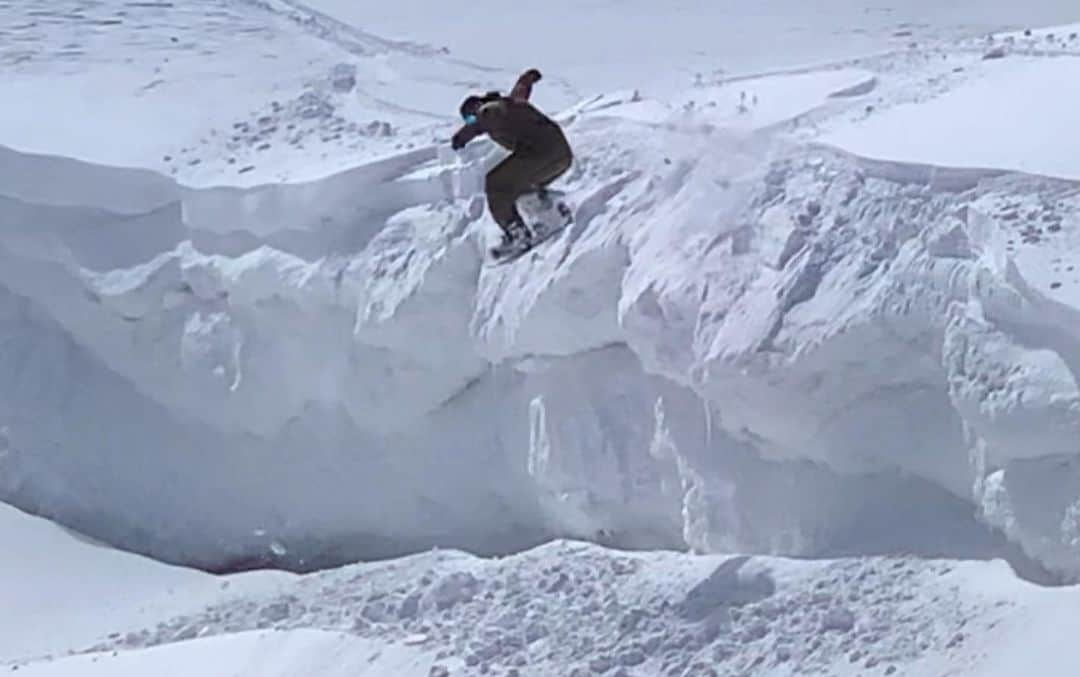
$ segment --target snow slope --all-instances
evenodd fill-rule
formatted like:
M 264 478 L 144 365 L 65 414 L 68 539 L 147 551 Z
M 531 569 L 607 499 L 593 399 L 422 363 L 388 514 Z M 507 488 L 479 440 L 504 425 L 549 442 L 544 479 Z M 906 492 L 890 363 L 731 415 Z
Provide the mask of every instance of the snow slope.
M 948 3 L 912 0 L 900 4 L 881 0 L 819 0 L 811 4 L 794 0 L 764 0 L 750 4 L 681 0 L 659 4 L 650 0 L 597 0 L 585 3 L 568 0 L 551 0 L 541 5 L 512 5 L 496 0 L 473 0 L 466 11 L 459 5 L 412 0 L 366 5 L 344 0 L 305 0 L 305 5 L 342 21 L 388 37 L 443 46 L 454 56 L 511 69 L 522 68 L 524 63 L 544 65 L 551 74 L 568 81 L 582 96 L 613 89 L 636 88 L 662 98 L 689 84 L 697 74 L 734 76 L 832 62 L 891 50 L 984 34 L 1022 25 L 1039 26 L 1078 20 L 1074 5 L 1068 0 L 1035 0 L 1021 5 L 1009 0 L 959 0 Z M 542 101 L 548 102 L 546 92 L 539 92 Z
M 0 661 L 65 653 L 100 641 L 106 633 L 124 634 L 143 630 L 162 618 L 195 611 L 212 602 L 230 599 L 230 595 L 244 595 L 255 589 L 274 590 L 277 583 L 289 579 L 289 574 L 267 573 L 252 574 L 236 584 L 200 572 L 173 567 L 109 548 L 5 505 L 0 505 L 0 534 L 7 552 L 0 562 L 0 592 L 6 619 L 18 621 L 5 622 L 0 637 Z
M 899 106 L 826 136 L 824 140 L 864 156 L 931 165 L 991 168 L 1080 180 L 1080 165 L 1077 161 L 1074 147 L 1066 141 L 1075 123 L 1076 96 L 1067 88 L 1062 90 L 1062 83 L 1075 81 L 1080 73 L 1080 56 L 1061 56 L 1055 59 L 1020 57 L 1006 61 L 983 77 L 930 101 Z M 1075 52 L 1080 55 L 1080 41 L 1076 41 Z
M 301 674 L 336 675 L 375 677 L 382 675 L 426 675 L 433 659 L 409 647 L 387 647 L 381 642 L 367 641 L 341 633 L 309 630 L 250 632 L 169 644 L 144 650 L 107 653 L 92 653 L 54 661 L 42 661 L 23 666 L 23 674 L 58 677 L 74 675 L 119 677 L 152 674 L 167 676 L 178 676 L 195 674 L 216 675 L 288 676 Z
M 392 43 L 360 31 L 338 26 L 322 30 L 303 15 L 289 14 L 287 4 L 254 0 L 195 0 L 181 4 L 111 0 L 86 4 L 80 0 L 29 0 L 0 7 L 0 25 L 8 37 L 0 54 L 5 105 L 0 114 L 0 143 L 26 153 L 57 155 L 105 165 L 148 168 L 175 178 L 187 186 L 252 185 L 286 180 L 303 181 L 355 166 L 358 159 L 396 153 L 419 145 L 412 132 L 443 121 L 464 87 L 504 87 L 517 73 L 463 63 L 422 45 Z

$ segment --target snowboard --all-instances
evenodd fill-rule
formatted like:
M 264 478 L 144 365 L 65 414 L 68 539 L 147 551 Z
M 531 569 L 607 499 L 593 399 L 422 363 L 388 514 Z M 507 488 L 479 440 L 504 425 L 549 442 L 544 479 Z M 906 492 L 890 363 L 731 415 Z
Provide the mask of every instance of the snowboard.
M 517 204 L 522 216 L 536 234 L 531 244 L 527 247 L 502 256 L 490 255 L 494 265 L 502 265 L 512 262 L 529 253 L 545 242 L 556 236 L 573 223 L 573 210 L 564 192 L 548 188 L 543 201 L 537 192 L 526 193 L 518 198 Z

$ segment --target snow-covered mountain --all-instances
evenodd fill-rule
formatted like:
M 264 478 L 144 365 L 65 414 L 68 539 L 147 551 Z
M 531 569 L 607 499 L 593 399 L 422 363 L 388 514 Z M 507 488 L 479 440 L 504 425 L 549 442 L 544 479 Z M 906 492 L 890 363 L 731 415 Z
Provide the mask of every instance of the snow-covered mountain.
M 410 6 L 371 12 L 377 35 L 349 3 L 219 0 L 161 3 L 71 2 L 0 3 L 0 93 L 0 500 L 112 545 L 175 564 L 225 572 L 265 566 L 303 571 L 386 557 L 410 557 L 305 575 L 257 573 L 218 578 L 75 542 L 11 508 L 0 523 L 5 542 L 17 544 L 0 587 L 28 621 L 7 635 L 0 659 L 15 662 L 90 650 L 90 655 L 22 665 L 41 674 L 192 674 L 512 674 L 792 674 L 796 669 L 848 674 L 1011 674 L 1034 650 L 1058 661 L 1069 642 L 1052 620 L 1068 611 L 1072 593 L 1019 582 L 1074 582 L 1080 572 L 1080 401 L 1079 242 L 1080 168 L 1072 132 L 1077 97 L 1062 85 L 1080 76 L 1080 25 L 982 35 L 976 30 L 1023 19 L 988 9 L 964 26 L 861 8 L 866 20 L 843 41 L 777 7 L 800 44 L 780 57 L 758 37 L 722 59 L 711 39 L 672 29 L 645 70 L 564 51 L 562 72 L 506 54 L 514 25 L 554 29 L 552 14 L 491 15 L 491 57 L 464 30 L 431 47 L 440 12 L 416 19 L 414 37 L 393 28 Z M 536 101 L 564 124 L 577 158 L 561 185 L 577 208 L 574 227 L 511 266 L 489 267 L 484 253 L 496 231 L 485 211 L 482 175 L 502 154 L 483 140 L 454 155 L 447 143 L 463 93 L 510 86 L 520 67 L 544 67 Z M 605 18 L 644 30 L 658 20 L 656 5 L 637 13 L 599 5 L 582 12 L 577 30 Z M 672 21 L 731 26 L 722 10 L 671 8 Z M 610 57 L 638 48 L 623 29 L 610 42 Z M 39 610 L 86 599 L 71 619 Z M 1078 18 L 1047 3 L 1046 21 Z M 626 554 L 599 546 L 665 551 Z M 743 26 L 781 26 L 758 16 Z M 544 51 L 524 41 L 522 59 Z

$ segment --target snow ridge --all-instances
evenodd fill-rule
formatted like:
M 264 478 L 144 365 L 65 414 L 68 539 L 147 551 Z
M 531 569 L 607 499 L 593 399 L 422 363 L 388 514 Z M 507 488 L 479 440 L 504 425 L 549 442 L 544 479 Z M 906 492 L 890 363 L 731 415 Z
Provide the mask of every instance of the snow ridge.
M 438 542 L 500 551 L 502 535 L 518 531 L 517 545 L 554 533 L 643 545 L 686 543 L 702 551 L 742 549 L 821 555 L 891 529 L 895 540 L 881 548 L 961 548 L 970 553 L 1007 552 L 961 506 L 972 501 L 995 526 L 1003 505 L 1019 498 L 990 479 L 1014 463 L 1004 448 L 974 466 L 968 456 L 989 443 L 960 383 L 970 361 L 957 362 L 963 315 L 1017 286 L 980 263 L 989 255 L 971 233 L 991 229 L 980 207 L 1002 194 L 1016 195 L 1018 179 L 1012 175 L 952 194 L 875 177 L 843 154 L 777 148 L 762 157 L 759 141 L 714 133 L 712 149 L 726 147 L 724 166 L 681 143 L 679 129 L 626 157 L 625 146 L 605 146 L 614 125 L 632 133 L 640 124 L 593 119 L 572 127 L 588 153 L 567 182 L 579 206 L 577 225 L 543 252 L 505 269 L 485 269 L 473 202 L 447 198 L 398 211 L 349 257 L 323 255 L 313 261 L 266 244 L 238 256 L 201 253 L 184 234 L 191 225 L 175 222 L 173 250 L 133 267 L 93 272 L 76 245 L 27 245 L 17 254 L 9 237 L 6 283 L 47 311 L 53 334 L 76 336 L 81 362 L 120 376 L 128 392 L 112 401 L 153 401 L 165 425 L 199 431 L 209 455 L 197 462 L 182 440 L 169 456 L 185 464 L 140 472 L 139 483 L 182 504 L 191 493 L 210 491 L 201 478 L 227 472 L 230 495 L 247 484 L 230 526 L 215 520 L 214 539 L 228 532 L 231 549 L 218 552 L 204 540 L 210 524 L 164 500 L 153 501 L 142 518 L 173 528 L 132 543 L 127 529 L 95 534 L 166 558 L 220 566 L 253 557 L 301 568 L 326 558 L 396 553 L 431 541 L 429 504 L 441 510 Z M 107 478 L 97 499 L 76 491 L 87 507 L 66 505 L 65 491 L 42 492 L 34 477 L 86 478 L 84 466 L 60 470 L 29 427 L 14 429 L 5 467 L 24 480 L 6 496 L 56 516 L 123 508 L 129 499 Z M 949 529 L 968 530 L 968 540 L 895 532 L 888 514 L 925 502 L 953 517 Z M 1068 545 L 1045 546 L 1045 524 L 1022 525 L 1013 517 L 1002 527 L 1037 558 L 1067 569 Z M 1057 396 L 1032 403 L 1021 431 L 1052 411 L 1065 441 L 1073 422 Z M 1044 367 L 1000 386 L 1025 394 L 1068 372 Z M 288 544 L 284 556 L 265 551 L 257 530 Z M 1046 202 L 1067 184 L 1032 188 L 1032 200 Z M 391 507 L 400 517 L 392 535 L 376 526 Z M 264 519 L 287 504 L 289 519 L 269 526 Z M 435 192 L 445 181 L 407 178 Z M 376 536 L 356 549 L 347 533 Z M 353 496 L 336 510 L 321 498 Z M 392 495 L 384 489 L 387 473 L 400 479 Z M 491 516 L 492 500 L 508 509 Z M 191 469 L 212 462 L 212 474 Z M 226 460 L 211 450 L 231 448 Z M 473 475 L 477 463 L 492 475 Z

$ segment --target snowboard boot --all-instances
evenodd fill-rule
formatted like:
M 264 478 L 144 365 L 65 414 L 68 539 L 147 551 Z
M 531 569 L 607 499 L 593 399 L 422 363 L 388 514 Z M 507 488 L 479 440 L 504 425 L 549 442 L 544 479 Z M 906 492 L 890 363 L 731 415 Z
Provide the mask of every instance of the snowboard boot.
M 533 234 L 527 226 L 521 221 L 516 221 L 511 223 L 503 234 L 501 242 L 490 250 L 491 255 L 496 258 L 501 258 L 510 255 L 520 253 L 525 251 L 531 246 L 533 239 Z
M 536 191 L 537 198 L 542 208 L 546 210 L 551 208 L 552 204 L 550 193 L 545 187 L 538 187 Z
M 572 216 L 572 212 L 569 206 L 564 202 L 559 202 L 555 204 L 549 190 L 545 187 L 537 187 L 536 192 L 537 198 L 543 210 L 550 210 L 554 207 L 562 218 L 568 219 Z

